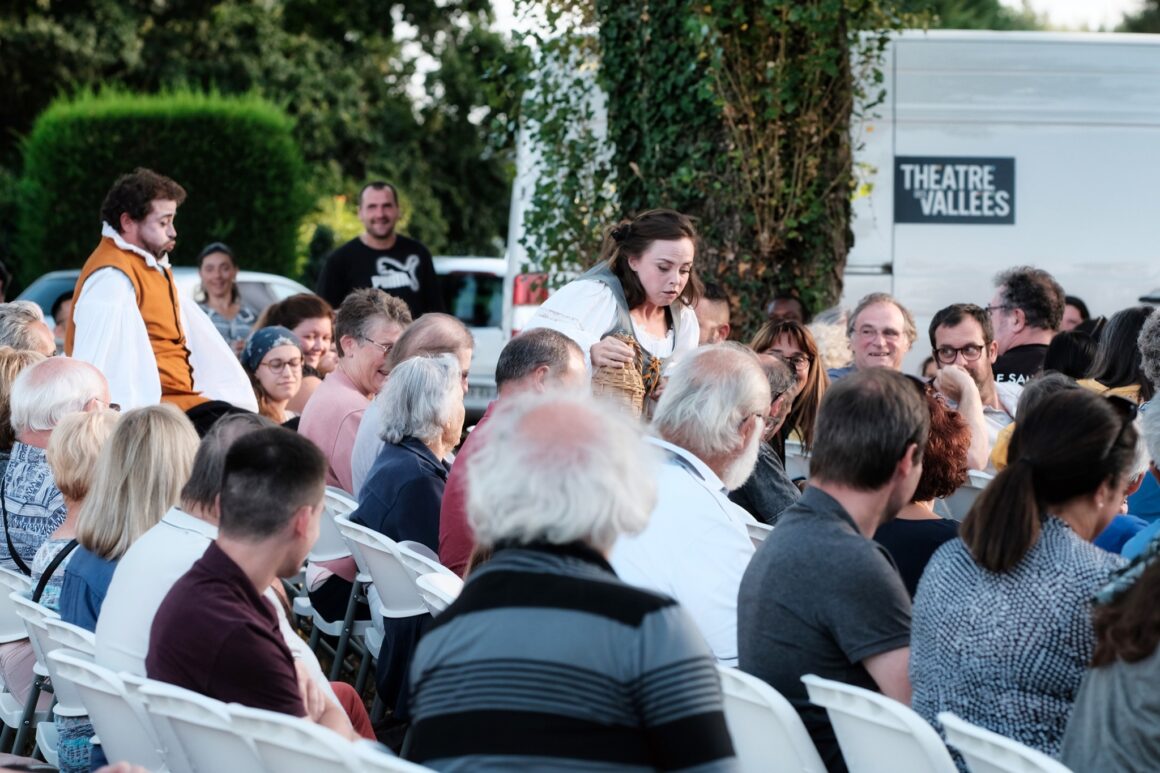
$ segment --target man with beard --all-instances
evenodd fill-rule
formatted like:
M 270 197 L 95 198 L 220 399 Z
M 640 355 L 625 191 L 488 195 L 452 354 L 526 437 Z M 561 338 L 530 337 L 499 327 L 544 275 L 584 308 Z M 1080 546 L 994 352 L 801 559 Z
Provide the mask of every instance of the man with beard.
M 652 427 L 658 436 L 649 440 L 664 452 L 665 462 L 659 470 L 657 502 L 645 531 L 633 536 L 622 536 L 615 544 L 609 560 L 618 576 L 626 582 L 671 596 L 688 611 L 720 664 L 737 666 L 737 596 L 741 578 L 755 550 L 746 527 L 754 518 L 728 499 L 728 492 L 741 486 L 753 472 L 771 406 L 771 388 L 755 354 L 739 344 L 724 343 L 700 347 L 686 355 L 672 368 L 667 385 L 655 411 Z
M 187 193 L 176 181 L 148 169 L 140 168 L 117 179 L 102 204 L 102 239 L 82 269 L 74 291 L 75 301 L 66 331 L 65 354 L 95 365 L 108 379 L 112 400 L 126 410 L 167 401 L 187 412 L 199 430 L 234 406 L 256 411 L 258 407 L 249 380 L 231 349 L 196 302 L 180 303 L 168 258 L 176 243 L 175 216 Z
M 359 288 L 374 287 L 399 298 L 407 304 L 414 319 L 428 312 L 443 311 L 442 297 L 431 254 L 420 242 L 397 233 L 395 229 L 401 214 L 396 187 L 389 183 L 378 181 L 365 186 L 359 196 L 358 216 L 364 227 L 364 232 L 334 251 L 328 258 L 320 273 L 316 291 L 335 308 L 339 307 L 350 292 Z
M 741 583 L 738 604 L 738 638 L 741 669 L 767 681 L 796 707 L 830 772 L 847 770 L 824 709 L 810 704 L 801 677 L 810 674 L 878 691 L 909 706 L 911 691 L 908 674 L 911 607 L 909 595 L 887 550 L 871 540 L 879 525 L 893 519 L 914 493 L 922 471 L 922 456 L 929 430 L 930 416 L 920 383 L 883 367 L 854 372 L 830 387 L 821 403 L 810 463 L 810 484 L 798 502 L 784 510 L 776 528 L 759 548 Z

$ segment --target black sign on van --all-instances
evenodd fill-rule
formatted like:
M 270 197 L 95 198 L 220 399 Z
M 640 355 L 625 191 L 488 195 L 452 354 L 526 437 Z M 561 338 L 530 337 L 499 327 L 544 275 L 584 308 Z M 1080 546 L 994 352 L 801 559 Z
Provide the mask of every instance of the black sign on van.
M 1013 225 L 1015 221 L 1015 158 L 949 157 L 896 157 L 894 173 L 894 223 L 1001 224 Z

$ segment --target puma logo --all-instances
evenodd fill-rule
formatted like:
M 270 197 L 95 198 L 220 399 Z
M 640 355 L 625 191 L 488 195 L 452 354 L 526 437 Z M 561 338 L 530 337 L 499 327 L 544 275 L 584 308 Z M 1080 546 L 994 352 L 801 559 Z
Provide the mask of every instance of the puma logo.
M 373 287 L 384 290 L 389 290 L 409 287 L 414 293 L 419 291 L 419 281 L 416 274 L 421 260 L 418 255 L 410 255 L 403 264 L 391 258 L 385 257 L 378 258 L 376 262 L 376 270 L 379 275 L 371 277 L 371 283 Z

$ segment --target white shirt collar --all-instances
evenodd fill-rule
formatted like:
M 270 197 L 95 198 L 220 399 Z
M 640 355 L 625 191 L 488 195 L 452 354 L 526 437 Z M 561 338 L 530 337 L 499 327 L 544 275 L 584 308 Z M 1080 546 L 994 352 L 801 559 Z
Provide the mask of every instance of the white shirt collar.
M 160 271 L 162 266 L 169 267 L 169 261 L 167 256 L 161 260 L 156 259 L 152 254 L 140 248 L 125 241 L 117 231 L 108 222 L 102 222 L 102 236 L 106 238 L 110 238 L 119 249 L 133 253 L 144 258 L 147 265 Z
M 654 436 L 647 436 L 646 441 L 678 457 L 689 465 L 704 481 L 706 486 L 716 491 L 724 490 L 725 486 L 715 472 L 706 465 L 696 456 L 687 450 Z
M 217 526 L 187 513 L 175 505 L 162 517 L 162 522 L 175 528 L 199 534 L 211 540 L 216 539 L 218 532 Z

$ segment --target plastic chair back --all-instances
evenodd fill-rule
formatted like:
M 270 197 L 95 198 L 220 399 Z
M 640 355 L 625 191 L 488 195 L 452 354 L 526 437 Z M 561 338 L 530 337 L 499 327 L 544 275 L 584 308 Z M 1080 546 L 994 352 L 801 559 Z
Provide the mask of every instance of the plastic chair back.
M 406 618 L 427 613 L 427 608 L 420 595 L 411 574 L 404 564 L 396 543 L 373 529 L 354 523 L 344 516 L 335 519 L 339 530 L 347 541 L 361 571 L 369 575 L 380 600 L 379 614 L 389 618 Z
M 37 662 L 41 667 L 45 666 L 47 654 L 57 646 L 49 639 L 45 621 L 49 619 L 59 620 L 59 614 L 48 609 L 19 593 L 13 593 L 8 596 L 14 606 L 16 613 L 24 622 L 26 630 L 36 656 Z
M 335 517 L 340 516 L 347 516 L 357 508 L 357 502 L 342 490 L 334 487 L 326 487 L 324 499 L 324 508 L 320 524 L 320 533 L 308 556 L 309 561 L 315 563 L 334 560 L 350 556 L 351 552 L 335 524 Z
M 28 638 L 28 634 L 23 619 L 16 612 L 15 606 L 9 598 L 9 594 L 15 592 L 26 596 L 31 593 L 32 587 L 30 579 L 23 575 L 5 568 L 0 568 L 0 644 L 8 643 Z
M 231 703 L 227 708 L 234 729 L 251 743 L 261 758 L 266 770 L 281 773 L 344 773 L 359 768 L 355 746 L 345 738 L 307 719 L 243 706 Z
M 422 575 L 416 579 L 416 585 L 430 613 L 435 615 L 441 612 L 457 598 L 463 587 L 464 581 L 457 576 L 438 573 L 430 573 Z
M 975 470 L 969 470 L 967 481 L 951 494 L 942 500 L 952 518 L 958 521 L 962 521 L 978 496 L 994 477 L 986 473 Z
M 48 656 L 56 673 L 54 677 L 71 683 L 79 694 L 108 758 L 112 760 L 125 761 L 153 770 L 163 770 L 165 762 L 151 724 L 139 704 L 132 699 L 126 686 L 118 676 L 109 670 L 97 665 L 84 655 L 58 648 Z
M 761 679 L 733 668 L 717 665 L 724 695 L 724 712 L 742 773 L 825 773 L 826 768 L 796 710 L 778 691 Z
M 937 717 L 945 732 L 948 744 L 954 747 L 962 756 L 972 773 L 1071 773 L 1070 769 L 1061 763 L 1039 751 L 1026 746 L 1014 740 L 972 724 L 950 712 L 942 712 Z
M 195 771 L 261 771 L 266 770 L 250 742 L 234 730 L 226 704 L 183 688 L 153 680 L 147 680 L 138 690 L 150 715 L 159 715 L 167 720 L 187 760 Z
M 755 520 L 746 522 L 746 527 L 750 538 L 756 548 L 762 544 L 772 531 L 773 527 Z
M 60 650 L 77 653 L 90 659 L 94 657 L 95 642 L 93 633 L 77 626 L 58 619 L 49 618 L 44 620 L 45 631 L 48 639 L 48 653 Z M 47 657 L 45 664 L 52 680 L 53 689 L 57 702 L 54 711 L 59 717 L 82 717 L 88 714 L 80 693 L 71 681 L 57 673 L 57 665 L 53 659 Z
M 426 546 L 421 543 L 412 541 L 403 541 L 396 543 L 401 560 L 411 575 L 415 579 L 425 574 L 442 574 L 458 578 L 454 572 L 440 563 L 436 555 Z
M 957 768 L 937 732 L 909 707 L 875 692 L 813 675 L 802 676 L 811 702 L 826 709 L 850 773 L 957 773 Z

